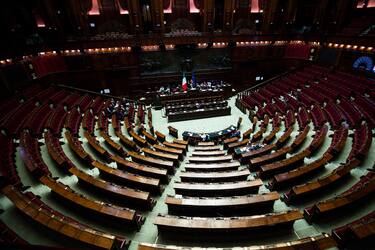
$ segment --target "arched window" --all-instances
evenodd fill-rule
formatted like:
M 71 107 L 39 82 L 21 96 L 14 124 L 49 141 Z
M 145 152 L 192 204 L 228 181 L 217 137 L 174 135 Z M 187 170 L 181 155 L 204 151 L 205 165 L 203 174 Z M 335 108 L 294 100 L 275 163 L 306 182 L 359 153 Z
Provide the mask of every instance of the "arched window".
M 100 0 L 92 0 L 91 3 L 91 8 L 89 12 L 88 11 L 88 15 L 100 15 L 99 3 L 98 1 Z
M 163 3 L 163 13 L 172 13 L 172 0 L 164 0 Z
M 195 0 L 189 0 L 189 12 L 192 13 L 199 13 L 200 11 L 199 9 L 196 5 Z
M 116 3 L 119 11 L 121 15 L 129 14 L 129 12 L 126 7 L 124 2 L 123 6 L 121 3 L 121 0 L 116 0 Z

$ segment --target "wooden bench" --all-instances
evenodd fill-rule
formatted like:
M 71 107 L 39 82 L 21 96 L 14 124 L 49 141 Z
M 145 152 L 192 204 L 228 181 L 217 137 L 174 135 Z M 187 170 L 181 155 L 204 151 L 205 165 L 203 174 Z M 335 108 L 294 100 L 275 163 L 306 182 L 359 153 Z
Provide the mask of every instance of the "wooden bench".
M 126 155 L 125 154 L 125 152 L 121 145 L 116 142 L 113 140 L 111 138 L 107 133 L 102 130 L 100 130 L 99 133 L 104 139 L 107 144 L 113 150 L 118 154 L 122 156 Z
M 197 146 L 202 146 L 200 147 L 207 146 L 215 146 L 215 143 L 213 142 L 198 142 Z
M 221 148 L 221 146 L 220 145 L 216 145 L 214 146 L 199 146 L 198 148 L 198 146 L 193 149 L 196 151 L 209 151 L 220 150 Z
M 188 150 L 187 146 L 180 144 L 172 143 L 165 141 L 163 143 L 164 146 L 174 148 L 176 149 L 183 150 L 183 151 L 185 155 Z
M 275 162 L 261 166 L 258 174 L 260 178 L 267 178 L 276 174 L 283 172 L 285 172 L 295 167 L 304 162 L 305 157 L 309 156 L 311 152 L 307 149 L 305 149 L 299 153 L 292 156 L 286 159 Z
M 249 139 L 246 139 L 236 142 L 228 144 L 228 153 L 232 153 L 233 152 L 235 148 L 245 146 L 251 141 Z
M 160 132 L 159 131 L 155 131 L 155 133 L 157 140 L 161 142 L 162 143 L 166 140 L 166 136 Z
M 237 142 L 239 139 L 239 137 L 233 137 L 226 139 L 223 141 L 224 149 L 228 149 L 228 145 L 232 143 Z M 195 150 L 197 150 L 196 148 Z
M 168 171 L 168 173 L 174 173 L 175 171 L 175 165 L 173 161 L 168 161 L 154 158 L 141 155 L 135 152 L 130 151 L 128 154 L 132 159 L 133 161 L 146 164 L 160 168 L 167 169 Z
M 182 182 L 213 182 L 234 181 L 239 181 L 246 180 L 249 175 L 250 175 L 250 171 L 248 169 L 245 169 L 241 170 L 229 171 L 221 172 L 208 172 L 204 173 L 190 172 L 186 172 L 182 171 L 179 176 Z
M 278 243 L 266 245 L 255 245 L 247 247 L 240 247 L 246 249 L 256 250 L 271 249 L 285 250 L 308 249 L 328 249 L 336 247 L 337 243 L 329 234 L 324 234 L 312 237 L 308 237 L 292 241 Z M 181 246 L 169 245 L 154 244 L 148 243 L 139 243 L 138 250 L 207 250 L 207 248 Z M 227 248 L 228 250 L 232 249 L 233 250 L 237 248 Z
M 107 182 L 103 180 L 94 178 L 94 177 L 74 167 L 69 169 L 69 172 L 77 177 L 80 183 L 82 183 L 101 192 L 111 196 L 115 199 L 120 199 L 126 202 L 130 202 L 129 205 L 135 205 L 143 207 L 149 210 L 153 207 L 154 201 L 148 192 L 141 191 L 124 187 L 118 186 L 110 182 Z
M 225 155 L 223 156 L 219 156 L 201 157 L 189 157 L 188 160 L 191 163 L 198 162 L 208 163 L 223 162 L 230 161 L 234 158 L 233 157 L 232 155 Z
M 173 154 L 178 155 L 179 160 L 182 160 L 183 158 L 183 150 L 173 148 L 160 145 L 155 145 L 153 146 L 155 150 L 163 152 L 170 154 Z
M 245 195 L 253 193 L 257 193 L 259 188 L 263 183 L 259 178 L 255 180 L 243 181 L 234 182 L 218 183 L 198 183 L 178 182 L 174 183 L 173 187 L 175 190 L 176 194 L 186 195 L 191 196 L 228 196 L 241 195 Z
M 273 210 L 274 202 L 279 199 L 279 194 L 275 191 L 270 193 L 258 194 L 242 196 L 226 197 L 216 197 L 212 198 L 208 197 L 201 198 L 201 197 L 166 196 L 165 202 L 168 207 L 168 214 L 175 215 L 201 216 L 214 217 L 219 215 L 224 216 L 239 215 L 237 214 L 246 215 L 257 213 L 261 210 L 263 213 L 268 212 Z
M 315 161 L 295 169 L 289 171 L 285 173 L 281 173 L 274 176 L 270 183 L 268 184 L 268 188 L 271 190 L 276 190 L 281 187 L 285 186 L 296 181 L 321 169 L 324 168 L 325 164 L 329 162 L 333 157 L 333 156 L 328 153 L 325 153 L 322 157 Z
M 354 159 L 345 164 L 340 166 L 329 174 L 316 180 L 301 185 L 295 186 L 290 190 L 284 194 L 283 199 L 287 204 L 292 202 L 304 196 L 314 193 L 327 187 L 340 180 L 344 177 L 348 175 L 352 169 L 356 167 L 361 161 Z
M 167 170 L 148 166 L 143 165 L 136 163 L 132 161 L 129 161 L 117 156 L 112 156 L 112 160 L 117 163 L 117 167 L 125 170 L 129 172 L 149 177 L 156 178 L 160 179 L 163 183 L 167 183 L 169 179 L 168 175 L 167 174 Z
M 146 141 L 152 145 L 153 145 L 157 143 L 157 138 L 156 138 L 145 130 L 143 130 L 142 133 L 145 137 Z
M 35 222 L 48 228 L 58 234 L 66 236 L 72 239 L 85 244 L 92 248 L 108 249 L 108 250 L 116 248 L 123 249 L 127 249 L 130 243 L 130 241 L 120 237 L 99 231 L 89 227 L 70 218 L 57 213 L 53 210 L 42 203 L 35 200 L 24 194 L 12 186 L 7 186 L 2 189 L 2 193 L 24 214 Z
M 171 161 L 173 161 L 175 166 L 178 166 L 179 164 L 179 156 L 175 154 L 164 153 L 159 151 L 155 151 L 149 148 L 142 148 L 142 150 L 144 153 L 144 154 L 152 157 L 161 159 Z
M 281 225 L 290 227 L 294 222 L 296 220 L 303 218 L 302 213 L 297 210 L 290 210 L 286 212 L 274 213 L 242 217 L 211 218 L 193 217 L 194 218 L 186 217 L 182 217 L 167 215 L 158 215 L 155 219 L 154 223 L 162 233 L 166 232 L 170 233 L 175 232 L 188 232 L 190 237 L 196 233 L 201 236 L 203 232 L 207 236 L 227 235 L 231 233 L 247 232 L 266 228 L 271 231 L 271 227 L 276 226 L 281 226 Z
M 177 138 L 178 138 L 178 130 L 175 128 L 171 126 L 168 126 L 169 134 L 174 137 Z
M 155 178 L 145 177 L 130 173 L 125 172 L 108 166 L 97 161 L 93 161 L 92 166 L 98 169 L 101 175 L 114 182 L 130 187 L 150 192 L 154 194 L 159 194 L 162 192 L 162 188 L 160 184 L 160 180 Z
M 137 150 L 137 146 L 135 142 L 129 139 L 121 133 L 120 129 L 119 131 L 115 131 L 116 136 L 119 137 L 121 143 L 127 148 L 131 150 L 137 151 L 135 150 Z
M 186 171 L 202 172 L 217 171 L 230 171 L 237 170 L 240 166 L 240 162 L 236 161 L 231 161 L 233 162 L 216 163 L 202 164 L 190 163 L 186 163 L 185 166 Z
M 115 206 L 108 203 L 104 203 L 87 198 L 81 194 L 77 193 L 68 186 L 61 183 L 50 177 L 44 176 L 40 178 L 40 182 L 42 183 L 50 189 L 51 189 L 52 193 L 56 195 L 61 199 L 87 211 L 91 212 L 96 215 L 103 216 L 104 218 L 108 218 L 117 221 L 119 220 L 135 227 L 138 228 L 143 224 L 144 220 L 140 214 L 133 210 L 126 208 Z
M 293 149 L 290 147 L 284 147 L 270 154 L 265 155 L 251 159 L 250 162 L 250 169 L 253 170 L 260 168 L 258 167 L 260 166 L 271 162 L 274 161 L 282 159 L 285 159 L 287 153 L 288 153 Z
M 129 133 L 135 143 L 139 145 L 137 146 L 143 147 L 147 146 L 147 142 L 144 138 L 140 137 L 137 133 L 135 133 L 132 129 Z
M 86 131 L 84 132 L 84 136 L 87 140 L 89 144 L 95 151 L 97 153 L 105 159 L 108 160 L 110 160 L 111 154 L 105 149 L 100 145 L 99 141 L 98 141 L 90 134 Z
M 226 150 L 217 150 L 213 151 L 196 151 L 192 152 L 192 156 L 222 156 L 226 154 L 227 153 Z

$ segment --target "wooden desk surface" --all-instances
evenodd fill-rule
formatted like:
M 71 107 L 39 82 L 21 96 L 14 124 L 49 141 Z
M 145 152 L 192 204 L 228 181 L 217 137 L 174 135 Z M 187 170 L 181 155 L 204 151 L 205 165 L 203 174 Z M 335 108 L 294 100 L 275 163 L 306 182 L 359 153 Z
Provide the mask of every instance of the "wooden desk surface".
M 197 146 L 213 146 L 216 144 L 213 142 L 198 142 Z
M 304 129 L 304 130 L 299 133 L 293 142 L 292 145 L 293 148 L 297 148 L 298 146 L 302 144 L 302 142 L 306 139 L 307 135 L 310 130 L 310 126 L 307 125 Z
M 148 202 L 150 198 L 150 194 L 147 192 L 137 190 L 123 187 L 115 185 L 115 184 L 99 179 L 97 179 L 90 175 L 74 167 L 73 167 L 69 169 L 69 172 L 76 176 L 78 179 L 84 182 L 100 189 L 110 194 L 112 194 L 124 197 Z
M 304 238 L 293 241 L 284 242 L 268 245 L 248 246 L 243 249 L 255 250 L 272 249 L 286 250 L 307 249 L 328 249 L 337 246 L 336 242 L 331 236 L 327 234 L 317 236 Z M 183 247 L 171 245 L 152 244 L 148 243 L 139 243 L 138 250 L 208 250 L 208 248 L 193 247 L 189 247 L 183 246 Z
M 180 158 L 181 159 L 182 159 L 183 151 L 183 150 L 178 149 L 164 146 L 160 145 L 155 145 L 153 146 L 156 150 L 164 152 L 171 154 L 175 154 L 179 156 Z
M 124 151 L 123 150 L 122 146 L 113 140 L 105 131 L 101 130 L 100 129 L 99 133 L 105 140 L 106 143 L 112 148 L 118 152 Z
M 219 179 L 235 177 L 246 176 L 250 175 L 250 171 L 248 169 L 245 169 L 241 170 L 232 171 L 218 172 L 206 172 L 202 173 L 198 172 L 187 172 L 183 171 L 180 173 L 180 177 L 182 178 L 186 177 L 184 178 L 204 179 Z
M 157 178 L 164 179 L 164 180 L 168 178 L 167 174 L 167 170 L 148 166 L 143 165 L 136 163 L 132 161 L 129 161 L 117 156 L 113 155 L 112 158 L 117 164 L 118 167 L 126 170 L 130 172 L 134 172 L 147 176 L 152 176 Z
M 64 184 L 57 181 L 50 177 L 44 176 L 40 178 L 41 182 L 48 187 L 55 193 L 61 197 L 70 201 L 80 206 L 85 208 L 107 216 L 113 217 L 117 219 L 123 220 L 127 220 L 136 223 L 136 211 L 129 209 L 125 209 L 122 207 L 114 206 L 114 205 L 89 199 L 80 194 L 77 193 Z
M 149 186 L 153 188 L 159 189 L 160 182 L 159 180 L 154 178 L 144 177 L 128 173 L 108 166 L 97 161 L 93 161 L 92 164 L 94 167 L 98 168 L 100 172 L 103 172 L 117 177 L 125 180 L 140 184 Z
M 164 140 L 163 145 L 164 145 L 168 147 L 176 148 L 177 149 L 184 150 L 185 153 L 187 150 L 187 146 L 185 145 L 180 144 L 172 143 L 165 141 Z
M 241 154 L 241 158 L 243 158 L 245 160 L 266 154 L 270 152 L 276 148 L 276 146 L 275 144 L 271 144 L 269 145 L 265 145 L 264 147 L 254 150 L 246 152 Z
M 290 137 L 293 131 L 294 131 L 293 127 L 289 127 L 280 137 L 277 141 L 276 143 L 278 146 L 279 147 L 283 145 Z
M 228 146 L 226 145 L 234 142 L 237 142 L 239 139 L 239 137 L 233 137 L 226 139 L 223 141 L 224 147 Z
M 232 155 L 226 155 L 224 156 L 219 156 L 201 157 L 190 157 L 188 158 L 189 162 L 207 162 L 205 163 L 213 162 L 211 163 L 217 162 L 230 161 L 234 158 L 233 157 Z
M 284 156 L 293 149 L 290 147 L 284 147 L 280 149 L 279 149 L 273 153 L 258 157 L 254 158 L 250 160 L 250 165 L 257 165 L 264 164 L 268 162 L 278 158 Z
M 235 206 L 239 206 L 248 204 L 252 204 L 261 203 L 267 201 L 277 201 L 280 197 L 277 192 L 269 192 L 271 193 L 248 195 L 244 196 L 224 197 L 217 197 L 213 198 L 207 197 L 202 198 L 198 197 L 169 196 L 166 197 L 165 203 L 168 205 L 196 206 L 197 208 L 202 207 L 208 207 Z
M 95 138 L 86 131 L 84 133 L 85 138 L 87 139 L 89 144 L 100 154 L 103 155 L 108 154 L 108 153 L 99 143 L 96 139 L 97 138 Z
M 175 165 L 173 161 L 167 161 L 145 156 L 132 151 L 131 151 L 127 153 L 129 154 L 127 155 L 131 156 L 134 161 L 138 161 L 155 166 L 163 168 L 174 171 L 174 167 Z
M 214 146 L 198 146 L 193 149 L 196 151 L 205 151 L 220 150 L 221 148 L 221 146 L 220 145 L 216 145 Z
M 147 155 L 151 155 L 149 156 L 154 157 L 164 159 L 175 162 L 177 164 L 179 161 L 179 157 L 178 155 L 165 153 L 159 151 L 155 151 L 149 148 L 142 148 L 142 151 Z
M 219 191 L 222 190 L 236 190 L 244 188 L 254 187 L 258 187 L 262 185 L 264 183 L 259 179 L 254 179 L 256 180 L 242 181 L 235 182 L 217 183 L 196 183 L 180 182 L 176 182 L 172 185 L 174 189 L 195 190 L 206 190 L 204 191 L 215 190 Z
M 225 150 L 216 150 L 212 151 L 193 151 L 192 154 L 194 156 L 219 156 L 224 155 L 228 152 Z
M 292 222 L 299 219 L 303 218 L 302 213 L 297 210 L 290 210 L 290 211 L 278 213 L 274 213 L 262 215 L 258 215 L 242 217 L 229 217 L 217 219 L 215 218 L 208 218 L 196 217 L 192 218 L 186 217 L 181 217 L 165 215 L 158 215 L 155 219 L 154 224 L 165 227 L 185 229 L 188 231 L 201 230 L 205 231 L 220 230 L 243 229 L 258 228 L 266 226 L 267 227 L 275 225 L 282 223 Z
M 145 130 L 143 130 L 142 133 L 145 137 L 147 141 L 148 141 L 153 144 L 155 144 L 157 141 L 157 139 Z
M 174 138 L 173 143 L 180 144 L 187 146 L 188 145 L 188 141 L 176 139 L 175 140 Z
M 116 136 L 119 137 L 121 142 L 127 147 L 131 149 L 135 149 L 136 147 L 136 143 L 133 141 L 129 139 L 125 136 L 124 136 L 120 130 L 116 131 L 115 132 Z
M 234 148 L 247 145 L 248 144 L 250 140 L 248 139 L 244 139 L 244 140 L 228 144 L 228 152 L 230 151 L 231 153 L 234 149 Z
M 78 145 L 76 144 L 72 135 L 69 131 L 66 131 L 65 134 L 65 136 L 68 142 L 68 144 L 70 147 L 80 158 L 85 160 L 85 159 L 89 158 L 89 156 L 86 151 L 82 148 L 81 142 L 78 141 L 80 145 Z
M 187 163 L 185 164 L 185 168 L 186 170 L 199 171 L 226 171 L 232 169 L 234 170 L 241 166 L 240 162 L 236 161 L 234 161 L 232 162 L 217 163 L 211 164 L 205 164 Z
M 2 191 L 13 203 L 19 210 L 32 219 L 37 222 L 60 234 L 62 234 L 78 241 L 80 241 L 95 247 L 106 249 L 112 249 L 113 246 L 116 240 L 116 236 L 95 230 L 83 224 L 79 223 L 72 223 L 69 219 L 71 218 L 61 217 L 52 213 L 48 210 L 33 202 L 25 195 L 20 192 L 12 186 L 8 186 L 2 189 Z
M 133 141 L 143 147 L 143 146 L 147 145 L 147 143 L 146 139 L 145 139 L 141 137 L 136 133 L 132 130 L 129 133 L 130 135 L 133 139 Z

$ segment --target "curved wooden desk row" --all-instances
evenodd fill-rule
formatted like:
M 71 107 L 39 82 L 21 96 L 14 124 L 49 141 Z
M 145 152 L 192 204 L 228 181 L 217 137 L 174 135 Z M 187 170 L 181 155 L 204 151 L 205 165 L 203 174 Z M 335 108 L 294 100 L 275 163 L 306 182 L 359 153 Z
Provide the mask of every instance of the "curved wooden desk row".
M 188 149 L 187 145 L 178 144 L 176 143 L 172 143 L 165 141 L 163 143 L 164 146 L 177 149 L 179 150 L 183 150 L 184 156 L 188 150 Z
M 274 202 L 279 199 L 279 195 L 276 191 L 271 193 L 259 194 L 242 196 L 224 197 L 216 197 L 212 198 L 206 197 L 203 198 L 199 197 L 190 197 L 177 195 L 175 196 L 167 196 L 165 202 L 168 206 L 168 213 L 174 215 L 185 215 L 210 217 L 215 216 L 226 216 L 242 214 L 252 214 L 262 211 L 272 211 Z
M 370 147 L 371 147 L 372 141 L 372 129 L 365 123 L 360 126 L 360 128 L 356 129 L 353 137 L 352 152 L 351 150 L 350 155 L 356 157 L 356 158 L 361 160 L 365 158 L 366 157 Z
M 148 166 L 139 164 L 135 162 L 126 160 L 120 157 L 113 155 L 112 158 L 113 161 L 116 162 L 118 168 L 124 169 L 125 170 L 131 173 L 139 174 L 139 175 L 160 179 L 161 183 L 166 183 L 170 180 L 167 174 L 167 170 L 162 169 Z
M 223 156 L 215 156 L 199 157 L 197 156 L 189 157 L 188 160 L 190 163 L 199 162 L 207 163 L 224 162 L 232 161 L 233 157 L 232 155 L 225 155 Z
M 68 131 L 66 131 L 65 134 L 65 136 L 68 142 L 69 147 L 83 160 L 90 163 L 93 159 L 91 157 L 83 148 L 81 144 L 83 143 L 81 142 Z
M 131 206 L 136 206 L 142 208 L 148 209 L 148 210 L 152 208 L 155 202 L 151 197 L 150 193 L 148 192 L 138 190 L 120 186 L 116 185 L 113 183 L 98 179 L 74 167 L 69 169 L 69 172 L 77 177 L 80 183 L 84 184 L 87 186 L 112 197 L 124 201 L 126 205 Z
M 160 180 L 155 178 L 145 177 L 130 173 L 127 173 L 120 170 L 108 166 L 97 161 L 94 161 L 90 164 L 94 167 L 98 168 L 101 175 L 107 178 L 112 181 L 116 182 L 120 184 L 124 184 L 127 186 L 150 192 L 154 194 L 161 194 L 164 189 L 161 185 Z
M 146 131 L 147 130 L 142 130 L 142 133 L 145 137 L 146 141 L 152 145 L 156 144 L 157 142 L 157 138 L 156 138 L 151 134 Z
M 67 157 L 62 148 L 60 144 L 59 138 L 54 136 L 51 131 L 46 131 L 44 134 L 45 144 L 47 148 L 48 153 L 51 157 L 58 165 L 67 170 L 72 163 L 70 159 Z
M 46 227 L 58 234 L 80 242 L 94 248 L 107 249 L 127 249 L 130 243 L 130 241 L 122 237 L 109 234 L 93 229 L 86 225 L 80 223 L 68 217 L 63 216 L 54 210 L 48 207 L 34 196 L 21 193 L 21 192 L 12 186 L 7 186 L 2 189 L 2 193 L 26 216 L 30 218 L 37 223 Z
M 133 140 L 137 145 L 141 147 L 145 147 L 147 146 L 147 142 L 146 139 L 145 139 L 141 137 L 136 133 L 135 132 L 134 130 L 130 130 L 129 133 L 129 134 L 133 139 Z
M 269 163 L 276 160 L 285 159 L 287 153 L 291 152 L 293 148 L 289 147 L 284 147 L 272 153 L 251 159 L 250 160 L 250 170 L 254 170 L 259 169 L 259 166 Z
M 145 156 L 132 151 L 129 151 L 128 154 L 132 159 L 134 161 L 139 163 L 143 163 L 149 165 L 168 170 L 168 173 L 174 173 L 175 171 L 176 164 L 172 161 L 168 161 Z
M 158 141 L 162 143 L 166 140 L 166 136 L 160 132 L 159 131 L 155 131 L 155 134 Z
M 271 142 L 275 139 L 276 135 L 280 130 L 280 127 L 274 127 L 272 131 L 263 139 L 263 143 L 266 143 L 267 144 Z
M 230 171 L 220 172 L 208 172 L 204 173 L 190 172 L 182 171 L 179 176 L 182 182 L 219 182 L 230 181 L 228 182 L 241 181 L 246 180 L 249 175 L 250 175 L 250 171 L 248 169 L 245 169 L 241 170 Z
M 323 143 L 325 139 L 328 132 L 328 126 L 326 125 L 324 125 L 321 129 L 314 134 L 314 138 L 309 147 L 310 151 L 313 152 L 319 148 Z
M 257 142 L 261 140 L 263 136 L 263 135 L 266 131 L 267 130 L 267 126 L 262 126 L 265 124 L 261 124 L 263 125 L 261 126 L 259 131 L 257 132 L 252 136 L 250 141 L 253 142 Z
M 237 142 L 240 138 L 238 137 L 233 137 L 226 139 L 223 141 L 224 149 L 228 149 L 228 146 L 229 144 Z M 201 147 L 197 149 L 197 146 L 195 149 L 196 151 L 201 150 L 206 150 L 205 147 Z M 216 148 L 214 145 L 214 149 L 207 149 L 210 150 L 219 150 L 220 148 L 220 146 L 216 146 Z
M 164 152 L 164 153 L 177 155 L 179 160 L 182 160 L 183 158 L 184 153 L 183 150 L 169 147 L 162 145 L 154 144 L 153 147 L 156 151 Z
M 119 220 L 123 222 L 127 223 L 139 229 L 143 223 L 145 219 L 139 214 L 136 211 L 126 208 L 115 206 L 111 204 L 92 200 L 82 195 L 77 193 L 68 186 L 61 183 L 50 177 L 44 176 L 38 180 L 46 186 L 51 189 L 52 193 L 57 195 L 61 199 L 80 208 L 82 208 L 97 215 L 103 216 L 103 219 L 109 218 L 115 221 Z
M 233 153 L 234 149 L 238 147 L 246 146 L 249 142 L 251 140 L 247 139 L 243 139 L 243 140 L 228 144 L 228 153 Z
M 278 173 L 285 172 L 293 168 L 294 168 L 304 162 L 305 157 L 309 156 L 311 152 L 307 149 L 305 149 L 299 153 L 292 156 L 292 157 L 278 161 L 268 164 L 264 165 L 260 167 L 260 171 L 258 172 L 258 176 L 261 178 L 267 178 L 274 175 Z
M 251 158 L 253 158 L 261 156 L 269 153 L 273 150 L 277 148 L 276 144 L 268 144 L 270 145 L 265 145 L 264 147 L 254 150 L 243 153 L 240 155 L 241 159 L 240 160 L 242 164 L 244 164 L 248 163 Z
M 183 145 L 188 146 L 188 141 L 178 139 L 174 139 L 173 142 L 174 143 Z
M 291 135 L 294 130 L 293 127 L 289 127 L 280 137 L 276 142 L 277 147 L 279 148 L 286 144 L 286 143 L 290 138 Z
M 268 188 L 271 190 L 276 190 L 282 187 L 301 179 L 306 176 L 315 172 L 323 168 L 324 168 L 325 164 L 329 162 L 333 157 L 333 156 L 326 152 L 322 157 L 315 161 L 311 163 L 302 166 L 284 173 L 281 173 L 274 176 L 270 183 L 269 181 Z
M 89 144 L 95 151 L 97 153 L 105 159 L 110 161 L 111 155 L 107 150 L 102 147 L 97 139 L 86 131 L 84 132 L 84 136 L 87 140 Z
M 212 151 L 221 150 L 221 146 L 220 145 L 216 145 L 214 146 L 196 146 L 194 149 L 195 152 L 208 151 Z
M 340 180 L 344 177 L 348 175 L 352 169 L 356 167 L 360 162 L 360 161 L 356 159 L 352 159 L 346 164 L 340 166 L 329 174 L 314 181 L 295 186 L 290 190 L 283 195 L 283 200 L 288 204 L 300 198 L 309 194 L 315 193 L 327 187 Z
M 194 151 L 192 152 L 192 156 L 222 156 L 226 154 L 228 152 L 225 150 L 212 150 L 208 151 Z
M 108 133 L 102 130 L 100 130 L 99 133 L 101 137 L 103 137 L 107 145 L 118 154 L 122 156 L 125 156 L 126 154 L 122 146 L 113 140 L 108 134 Z
M 237 161 L 231 161 L 233 162 L 215 163 L 202 164 L 196 163 L 186 163 L 185 165 L 185 169 L 186 171 L 199 172 L 221 171 L 231 171 L 238 170 L 241 164 Z
M 170 233 L 179 231 L 188 232 L 189 234 L 198 233 L 213 234 L 222 233 L 226 234 L 231 233 L 237 233 L 242 231 L 257 230 L 266 228 L 269 229 L 273 226 L 277 226 L 286 225 L 290 226 L 296 221 L 304 217 L 301 212 L 297 210 L 290 210 L 290 211 L 278 213 L 274 213 L 242 217 L 211 218 L 193 217 L 187 217 L 164 215 L 158 215 L 155 219 L 154 224 L 156 224 L 161 232 L 166 231 L 170 232 Z
M 115 131 L 117 131 L 121 129 L 121 125 L 119 120 L 118 119 L 116 114 L 112 114 L 111 119 L 112 126 Z
M 216 196 L 226 196 L 241 195 L 245 195 L 258 192 L 259 188 L 263 183 L 259 178 L 255 180 L 241 181 L 236 182 L 214 183 L 201 183 L 179 182 L 175 182 L 173 186 L 175 190 L 176 194 L 191 196 L 205 196 L 209 197 Z
M 310 223 L 314 221 L 319 217 L 321 217 L 324 215 L 330 214 L 350 205 L 354 205 L 358 201 L 362 199 L 367 196 L 371 195 L 375 190 L 375 175 L 372 175 L 372 177 L 368 179 L 364 178 L 366 180 L 360 180 L 358 184 L 354 190 L 350 190 L 339 195 L 331 199 L 319 202 L 310 207 L 305 208 L 304 212 L 304 216 L 306 220 Z
M 201 147 L 208 146 L 215 146 L 215 143 L 213 142 L 198 142 L 197 146 Z
M 310 131 L 310 126 L 307 125 L 296 137 L 291 146 L 294 149 L 292 150 L 296 150 L 305 140 L 309 131 Z
M 132 150 L 137 151 L 138 149 L 138 148 L 135 142 L 129 139 L 125 136 L 122 134 L 121 130 L 117 130 L 119 131 L 115 131 L 116 136 L 120 139 L 120 141 L 124 146 L 130 150 Z
M 87 110 L 84 114 L 82 121 L 82 128 L 88 131 L 90 134 L 94 132 L 95 118 L 93 114 L 92 114 L 90 110 Z
M 375 210 L 369 214 L 357 220 L 338 228 L 332 230 L 332 236 L 338 241 L 340 245 L 346 246 L 351 245 L 358 247 L 358 243 L 363 241 L 365 242 L 369 239 L 370 243 L 365 245 L 369 246 L 372 244 L 370 239 L 374 240 L 375 230 Z
M 149 148 L 142 148 L 143 153 L 148 156 L 155 158 L 156 158 L 168 161 L 172 161 L 176 167 L 179 165 L 179 156 L 175 154 L 171 154 L 158 151 L 155 151 Z
M 348 135 L 348 129 L 344 128 L 335 131 L 331 144 L 329 148 L 331 154 L 335 156 L 336 155 L 344 148 Z
M 312 237 L 308 237 L 293 241 L 278 243 L 270 245 L 263 245 L 242 247 L 224 248 L 228 250 L 232 249 L 241 250 L 260 250 L 265 249 L 284 250 L 307 249 L 327 249 L 335 247 L 337 244 L 331 236 L 327 234 L 323 234 L 321 235 Z M 184 247 L 169 245 L 165 245 L 145 243 L 140 243 L 138 246 L 138 250 L 210 250 L 223 250 L 223 248 L 215 248 L 211 247 L 207 248 L 197 247 Z

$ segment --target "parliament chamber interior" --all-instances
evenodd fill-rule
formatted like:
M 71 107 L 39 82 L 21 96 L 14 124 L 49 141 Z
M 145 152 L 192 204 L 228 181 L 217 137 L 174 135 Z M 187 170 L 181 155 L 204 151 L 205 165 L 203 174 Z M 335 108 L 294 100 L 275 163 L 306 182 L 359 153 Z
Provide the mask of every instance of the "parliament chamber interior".
M 0 41 L 0 249 L 110 249 L 114 250 L 287 249 L 375 249 L 375 233 L 375 0 L 368 0 L 15 0 L 1 2 L 0 28 L 3 35 Z

